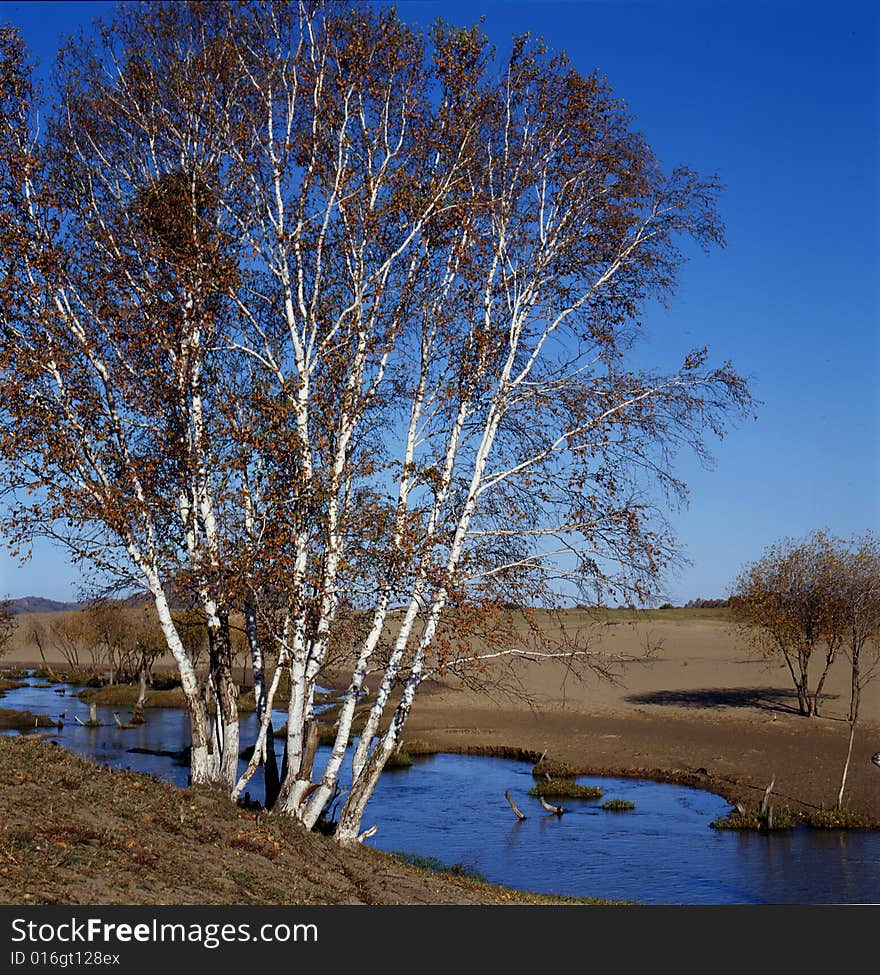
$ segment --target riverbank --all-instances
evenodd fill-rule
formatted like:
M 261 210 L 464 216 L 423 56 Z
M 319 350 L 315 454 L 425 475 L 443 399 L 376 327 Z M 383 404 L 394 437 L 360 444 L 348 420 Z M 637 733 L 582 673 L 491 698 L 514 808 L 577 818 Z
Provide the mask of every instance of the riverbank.
M 830 671 L 822 701 L 822 717 L 805 718 L 797 713 L 797 703 L 785 665 L 748 654 L 723 614 L 710 618 L 680 614 L 678 618 L 665 618 L 658 612 L 633 624 L 599 625 L 592 634 L 597 658 L 604 662 L 628 655 L 631 661 L 617 668 L 614 682 L 591 677 L 577 683 L 563 666 L 522 666 L 516 672 L 517 692 L 487 699 L 462 688 L 437 685 L 419 699 L 407 724 L 407 736 L 444 751 L 518 749 L 562 761 L 585 774 L 631 776 L 694 785 L 746 804 L 758 802 L 772 779 L 774 802 L 806 810 L 835 806 L 848 743 L 849 673 L 845 660 L 839 660 Z M 880 683 L 878 679 L 865 687 L 844 802 L 880 825 L 880 771 L 870 757 L 880 749 Z M 648 647 L 655 652 L 638 659 Z
M 697 786 L 749 805 L 759 801 L 772 779 L 774 802 L 806 810 L 835 806 L 848 744 L 849 672 L 843 659 L 831 669 L 822 699 L 822 717 L 801 717 L 785 666 L 747 653 L 725 618 L 686 617 L 683 610 L 677 619 L 663 619 L 660 614 L 632 625 L 603 625 L 593 635 L 597 656 L 605 662 L 620 654 L 634 659 L 618 668 L 614 683 L 593 677 L 577 683 L 563 666 L 523 666 L 516 669 L 516 693 L 483 697 L 463 688 L 437 684 L 419 697 L 407 725 L 405 738 L 420 740 L 441 751 L 506 750 L 541 754 L 566 763 L 581 773 L 646 778 Z M 870 759 L 880 748 L 880 683 L 878 679 L 865 687 L 844 802 L 880 826 L 880 770 Z M 656 648 L 652 657 L 635 660 L 647 645 Z
M 835 805 L 848 740 L 849 673 L 843 658 L 834 665 L 824 688 L 821 717 L 805 718 L 797 714 L 795 697 L 785 666 L 747 653 L 724 611 L 678 610 L 634 614 L 611 613 L 597 623 L 585 614 L 569 613 L 564 625 L 595 650 L 596 659 L 613 670 L 614 682 L 590 676 L 578 683 L 564 667 L 519 665 L 513 674 L 503 674 L 514 693 L 481 696 L 449 683 L 423 685 L 404 734 L 443 751 L 483 750 L 488 753 L 546 753 L 584 773 L 635 776 L 698 786 L 752 805 L 773 779 L 775 801 L 808 810 Z M 880 683 L 879 679 L 865 687 L 846 793 L 846 804 L 880 824 L 880 771 L 869 759 L 880 747 Z M 29 634 L 35 626 L 47 626 L 48 615 L 24 616 L 4 665 L 39 665 Z M 52 664 L 64 659 L 48 641 L 43 641 L 47 657 Z M 556 625 L 548 616 L 548 633 Z
M 577 774 L 640 778 L 687 785 L 712 791 L 734 802 L 756 805 L 773 779 L 773 802 L 807 810 L 835 805 L 847 744 L 847 731 L 841 721 L 813 719 L 805 726 L 783 722 L 767 727 L 745 716 L 699 716 L 565 712 L 529 712 L 514 708 L 485 708 L 468 703 L 464 695 L 440 694 L 411 716 L 406 740 L 416 740 L 438 751 L 531 758 L 541 754 L 570 766 Z M 876 826 L 880 826 L 880 772 L 869 760 L 880 744 L 880 727 L 865 724 L 855 745 L 846 791 L 846 805 L 865 814 Z
M 237 808 L 221 795 L 201 790 L 182 790 L 154 778 L 95 765 L 47 742 L 0 735 L 0 904 L 368 904 L 572 904 L 572 899 L 527 894 L 461 877 L 410 867 L 394 857 L 365 847 L 347 851 L 281 817 Z

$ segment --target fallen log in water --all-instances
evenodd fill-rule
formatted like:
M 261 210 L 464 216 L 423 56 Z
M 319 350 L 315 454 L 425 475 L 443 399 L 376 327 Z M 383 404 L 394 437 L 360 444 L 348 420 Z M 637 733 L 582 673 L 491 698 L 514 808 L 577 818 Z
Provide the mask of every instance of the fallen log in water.
M 517 806 L 508 789 L 505 792 L 505 797 L 509 803 L 514 813 L 520 821 L 527 819 L 526 817 Z
M 565 810 L 562 806 L 554 806 L 546 802 L 543 796 L 539 796 L 540 802 L 543 808 L 548 812 L 560 817 L 564 814 Z
M 152 755 L 171 759 L 178 765 L 189 766 L 191 759 L 191 746 L 188 746 L 183 749 L 177 750 L 156 749 L 141 747 L 128 748 L 126 753 Z

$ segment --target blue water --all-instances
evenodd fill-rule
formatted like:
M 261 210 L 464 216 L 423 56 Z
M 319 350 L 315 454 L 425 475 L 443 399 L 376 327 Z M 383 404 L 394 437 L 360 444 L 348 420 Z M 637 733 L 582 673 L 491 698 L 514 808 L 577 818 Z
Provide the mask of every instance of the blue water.
M 528 763 L 472 756 L 440 755 L 418 761 L 410 768 L 386 772 L 366 810 L 363 827 L 380 826 L 370 844 L 385 851 L 405 851 L 478 871 L 490 881 L 525 890 L 662 904 L 840 903 L 880 903 L 880 832 L 817 831 L 801 829 L 770 835 L 714 831 L 707 824 L 730 808 L 726 800 L 706 791 L 642 780 L 584 777 L 577 782 L 598 785 L 608 798 L 627 798 L 637 803 L 635 811 L 618 813 L 602 811 L 601 802 L 562 800 L 567 812 L 560 818 L 547 814 L 527 792 L 534 782 Z M 86 730 L 73 722 L 73 713 L 86 720 L 89 708 L 69 693 L 62 697 L 49 688 L 24 687 L 6 693 L 0 705 L 57 716 L 67 708 L 67 718 L 57 740 L 72 751 L 108 765 L 157 775 L 180 786 L 186 785 L 188 769 L 168 757 L 130 753 L 131 748 L 179 750 L 189 743 L 187 719 L 183 711 L 148 708 L 146 724 L 124 731 L 113 725 L 112 708 L 97 708 L 105 727 Z M 242 717 L 242 744 L 250 744 L 257 730 L 256 715 Z M 528 819 L 517 821 L 503 795 L 508 789 Z M 253 796 L 263 794 L 258 777 L 251 786 Z M 275 711 L 276 728 L 286 720 L 284 711 Z M 329 751 L 320 749 L 316 770 Z

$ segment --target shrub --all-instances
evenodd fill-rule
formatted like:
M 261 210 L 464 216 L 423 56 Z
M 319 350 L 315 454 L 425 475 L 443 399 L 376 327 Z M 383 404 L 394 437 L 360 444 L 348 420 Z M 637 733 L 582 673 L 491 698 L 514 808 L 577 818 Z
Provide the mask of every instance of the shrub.
M 869 818 L 861 813 L 847 809 L 828 808 L 821 808 L 807 813 L 805 819 L 807 826 L 818 829 L 866 829 L 871 827 L 871 822 Z
M 711 828 L 719 830 L 760 831 L 777 831 L 791 828 L 798 824 L 800 817 L 786 806 L 764 813 L 756 809 L 747 809 L 741 812 L 736 808 L 725 816 L 719 816 L 709 824 Z
M 548 776 L 553 779 L 560 779 L 575 778 L 577 773 L 570 766 L 565 763 L 547 759 L 542 759 L 532 767 L 532 775 L 536 778 L 545 778 Z
M 602 798 L 603 793 L 600 788 L 593 786 L 585 786 L 579 785 L 569 779 L 553 778 L 536 783 L 534 787 L 530 789 L 528 794 L 535 797 L 562 797 L 595 800 Z

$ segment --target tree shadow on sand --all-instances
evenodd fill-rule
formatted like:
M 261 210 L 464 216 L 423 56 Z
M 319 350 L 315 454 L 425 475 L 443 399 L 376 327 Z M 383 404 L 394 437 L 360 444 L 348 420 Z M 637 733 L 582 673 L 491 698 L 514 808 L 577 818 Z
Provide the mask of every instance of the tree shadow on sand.
M 629 695 L 625 699 L 628 703 L 695 708 L 733 708 L 752 707 L 764 710 L 798 714 L 797 695 L 793 690 L 782 689 L 774 687 L 740 687 L 736 688 L 716 688 L 681 690 L 665 690 Z M 839 695 L 824 694 L 819 698 L 823 702 L 834 699 Z

